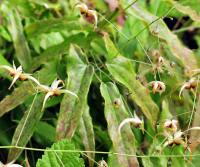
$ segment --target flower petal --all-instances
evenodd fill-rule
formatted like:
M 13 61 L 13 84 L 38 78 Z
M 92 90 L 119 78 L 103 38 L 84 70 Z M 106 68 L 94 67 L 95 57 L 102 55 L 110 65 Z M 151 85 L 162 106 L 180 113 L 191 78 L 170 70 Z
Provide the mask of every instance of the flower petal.
M 23 167 L 23 166 L 16 164 L 8 164 L 4 167 Z
M 43 103 L 42 110 L 42 112 L 44 108 L 47 100 L 49 100 L 47 99 L 55 93 L 52 92 L 48 92 L 45 96 Z
M 121 129 L 125 124 L 129 123 L 133 123 L 134 125 L 134 126 L 143 124 L 142 123 L 142 122 L 138 117 L 136 118 L 128 118 L 123 120 L 120 124 L 118 129 L 118 133 L 122 132 L 121 131 Z
M 21 65 L 15 70 L 18 72 L 23 72 L 23 69 Z
M 55 79 L 51 85 L 52 90 L 57 89 L 60 84 L 62 84 L 62 86 L 58 89 L 60 89 L 64 86 L 64 82 L 61 80 L 59 80 Z
M 62 94 L 62 93 L 66 94 L 70 94 L 78 98 L 77 94 L 74 93 L 66 89 L 60 89 L 62 90 L 58 90 L 58 93 Z
M 35 78 L 30 75 L 32 74 L 24 74 L 27 78 L 36 83 L 37 85 L 41 85 L 39 81 Z
M 97 12 L 93 10 L 88 10 L 88 11 L 94 18 L 94 28 L 97 28 L 98 19 L 97 14 Z
M 8 89 L 10 90 L 11 88 L 17 80 L 18 78 L 19 80 L 20 74 L 16 74 L 14 77 L 12 82 Z
M 13 60 L 13 68 L 16 72 L 17 69 Z
M 184 84 L 183 84 L 180 90 L 179 94 L 179 98 L 180 98 L 183 91 L 187 86 L 190 86 L 188 85 L 190 84 L 186 83 Z
M 11 67 L 6 65 L 1 65 L 0 68 L 2 68 L 8 70 L 10 72 L 16 71 Z

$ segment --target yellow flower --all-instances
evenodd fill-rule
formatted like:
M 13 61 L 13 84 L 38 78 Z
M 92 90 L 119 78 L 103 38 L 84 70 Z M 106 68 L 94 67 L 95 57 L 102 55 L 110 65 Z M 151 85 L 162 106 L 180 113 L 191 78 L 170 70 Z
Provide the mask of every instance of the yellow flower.
M 35 78 L 30 75 L 32 74 L 25 73 L 24 74 L 23 69 L 21 65 L 18 67 L 16 67 L 14 61 L 13 63 L 13 67 L 12 67 L 5 65 L 1 65 L 0 68 L 4 69 L 8 71 L 9 71 L 10 76 L 14 79 L 13 80 L 11 84 L 8 89 L 10 89 L 18 79 L 22 81 L 29 79 L 33 81 L 38 85 L 40 83 Z
M 64 82 L 61 80 L 59 80 L 55 79 L 51 85 L 50 87 L 45 85 L 39 84 L 38 85 L 38 89 L 41 90 L 41 91 L 46 93 L 43 103 L 43 105 L 42 109 L 44 109 L 46 102 L 47 101 L 49 97 L 54 96 L 58 96 L 64 93 L 64 94 L 68 93 L 76 97 L 79 97 L 76 94 L 66 89 L 62 89 L 64 86 Z M 63 85 L 59 87 L 60 84 L 61 84 Z

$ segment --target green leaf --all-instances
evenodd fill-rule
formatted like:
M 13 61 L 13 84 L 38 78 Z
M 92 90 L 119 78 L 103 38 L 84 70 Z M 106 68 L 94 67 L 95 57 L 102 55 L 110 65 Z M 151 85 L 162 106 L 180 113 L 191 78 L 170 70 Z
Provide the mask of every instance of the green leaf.
M 8 25 L 7 25 L 13 41 L 16 53 L 16 56 L 20 63 L 23 67 L 26 70 L 30 69 L 31 61 L 32 60 L 30 52 L 28 45 L 28 44 L 24 35 L 23 31 L 23 27 L 22 25 L 20 16 L 18 12 L 15 8 L 9 8 L 5 6 L 4 5 L 3 11 L 7 17 Z
M 191 69 L 195 69 L 197 68 L 197 64 L 194 53 L 189 49 L 183 45 L 176 35 L 175 35 L 169 30 L 167 26 L 162 19 L 152 14 L 146 10 L 141 8 L 138 4 L 134 4 L 133 6 L 132 4 L 132 8 L 129 8 L 129 12 L 134 16 L 135 16 L 141 20 L 142 21 L 149 25 L 150 32 L 157 37 L 165 41 L 172 54 L 185 66 Z M 125 2 L 121 4 L 128 5 L 127 2 L 128 1 L 123 1 Z M 136 38 L 131 38 L 134 39 Z
M 145 87 L 137 80 L 136 79 L 136 75 L 133 66 L 133 64 L 130 59 L 125 58 L 120 56 L 116 57 L 118 58 L 113 59 L 113 61 L 108 64 L 107 65 L 109 71 L 116 80 L 128 88 L 131 93 L 130 95 L 135 103 L 140 107 L 145 116 L 149 119 L 152 124 L 153 125 L 154 125 L 158 115 L 158 108 L 157 106 L 151 98 L 149 94 L 147 92 Z
M 39 121 L 37 124 L 34 134 L 34 136 L 33 137 L 39 140 L 42 145 L 46 145 L 50 143 L 53 143 L 55 140 L 55 127 L 54 127 L 46 122 L 42 121 Z
M 26 111 L 19 123 L 16 129 L 12 139 L 12 146 L 16 146 L 25 147 L 28 142 L 33 134 L 35 130 L 36 125 L 37 125 L 41 118 L 44 113 L 42 111 L 42 107 L 44 96 L 44 95 L 39 96 L 41 95 L 36 94 L 32 104 L 31 103 L 30 109 Z M 13 148 L 15 149 L 10 149 L 8 157 L 8 161 L 10 162 L 15 160 L 19 157 L 23 150 L 21 149 Z
M 186 167 L 186 161 L 183 159 L 185 159 L 184 154 L 185 154 L 184 151 L 184 146 L 182 145 L 178 146 L 174 146 L 172 151 L 172 149 L 169 150 L 169 151 L 172 156 L 172 167 Z M 179 155 L 183 157 L 173 157 L 173 155 Z
M 6 29 L 1 25 L 0 26 L 0 36 L 1 36 L 8 41 L 11 41 L 11 38 Z
M 5 59 L 7 58 L 3 58 L 5 57 L 1 54 L 3 53 L 0 53 L 0 65 L 6 65 L 10 66 L 10 63 Z M 5 71 L 4 70 L 0 70 L 0 75 L 4 77 L 7 77 Z
M 135 139 L 132 131 L 131 130 L 130 126 L 128 125 L 124 127 L 123 128 L 120 134 L 118 132 L 118 128 L 121 122 L 125 119 L 129 117 L 129 115 L 124 104 L 121 96 L 117 88 L 114 84 L 110 83 L 105 84 L 101 82 L 101 88 L 100 86 L 101 93 L 105 101 L 105 106 L 104 111 L 107 123 L 108 129 L 109 134 L 113 144 L 113 148 L 114 152 L 121 154 L 137 155 L 136 154 Z M 120 166 L 125 167 L 133 166 L 135 167 L 139 166 L 138 162 L 136 157 L 133 156 L 117 155 L 118 163 Z M 119 106 L 115 106 L 114 102 L 116 99 L 120 101 Z
M 67 58 L 68 62 L 67 66 L 67 70 L 68 78 L 66 82 L 66 88 L 71 91 L 77 94 L 79 98 L 66 94 L 63 99 L 61 103 L 61 106 L 58 120 L 57 129 L 57 139 L 67 138 L 71 138 L 73 136 L 82 116 L 82 114 L 85 109 L 87 102 L 87 96 L 89 89 L 93 76 L 94 71 L 92 66 L 88 66 L 82 62 L 73 46 L 71 46 L 70 50 L 69 55 Z
M 62 140 L 64 141 L 60 141 L 54 144 L 53 144 L 51 148 L 47 149 L 42 157 L 42 159 L 39 159 L 36 165 L 36 167 L 84 167 L 84 163 L 83 159 L 80 158 L 80 154 L 75 152 L 75 147 L 73 143 L 72 143 L 68 140 Z M 68 152 L 64 152 L 65 151 L 66 151 L 68 150 L 70 151 Z M 71 153 L 70 150 L 72 151 Z M 63 150 L 63 152 L 61 151 Z
M 199 146 L 199 144 L 198 140 L 200 137 L 200 135 L 199 130 L 193 130 L 190 132 L 191 150 L 194 151 L 195 151 L 197 146 Z M 193 118 L 192 127 L 200 127 L 200 99 L 199 97 L 197 103 L 196 107 L 196 111 L 194 113 Z
M 195 21 L 200 22 L 200 13 L 197 13 L 197 11 L 195 11 L 192 7 L 188 5 L 184 5 L 184 1 L 183 4 L 179 2 L 177 2 L 173 0 L 167 0 L 167 2 L 170 2 L 176 9 L 177 10 L 182 13 L 190 16 L 191 19 Z
M 89 42 L 85 35 L 83 33 L 79 33 L 79 34 L 72 35 L 65 39 L 65 41 L 57 45 L 51 47 L 46 50 L 39 56 L 34 58 L 33 63 L 33 69 L 37 69 L 40 65 L 45 63 L 46 62 L 50 61 L 54 59 L 58 59 L 61 55 L 68 53 L 69 47 L 71 43 L 77 44 L 78 45 L 82 45 L 80 46 L 85 47 L 87 46 Z
M 116 48 L 114 44 L 109 37 L 109 35 L 104 35 L 103 39 L 104 39 L 105 44 L 108 56 L 105 57 L 109 60 L 107 61 L 111 60 L 117 56 L 119 52 Z
M 78 21 L 76 20 L 71 20 L 67 18 L 61 18 L 57 19 L 52 19 L 44 20 L 31 24 L 25 28 L 25 30 L 29 38 L 35 37 L 37 34 L 37 36 L 44 33 L 55 32 L 59 32 L 65 30 L 71 31 L 73 30 L 86 30 L 87 26 L 85 25 L 82 27 Z M 84 29 L 82 28 L 84 27 Z
M 78 132 L 80 135 L 84 145 L 86 151 L 95 151 L 95 139 L 94 132 L 93 128 L 92 119 L 89 112 L 89 107 L 87 106 L 83 112 L 82 118 L 80 120 L 79 129 L 78 127 Z M 89 166 L 92 167 L 93 167 L 94 163 L 91 159 L 95 159 L 95 154 L 91 152 L 90 154 L 90 152 L 86 154 L 89 155 L 87 156 L 91 158 L 88 158 L 89 162 Z

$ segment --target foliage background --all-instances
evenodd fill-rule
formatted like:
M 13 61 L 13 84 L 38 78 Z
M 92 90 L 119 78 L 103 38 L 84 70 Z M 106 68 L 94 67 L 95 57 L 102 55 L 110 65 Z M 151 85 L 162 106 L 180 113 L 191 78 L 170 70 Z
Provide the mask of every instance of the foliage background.
M 56 77 L 65 81 L 67 89 L 77 94 L 79 99 L 67 94 L 49 99 L 45 107 L 45 111 L 41 112 L 42 104 L 44 97 L 44 93 L 38 93 L 34 84 L 29 81 L 17 82 L 11 90 L 7 90 L 12 78 L 4 70 L 0 70 L 0 149 L 0 159 L 3 163 L 14 160 L 25 166 L 62 166 L 97 166 L 97 162 L 103 159 L 111 166 L 158 166 L 198 166 L 199 152 L 198 146 L 200 133 L 195 131 L 185 134 L 190 152 L 182 146 L 163 147 L 163 124 L 166 119 L 178 119 L 180 128 L 184 131 L 190 127 L 200 126 L 199 116 L 200 108 L 198 84 L 193 91 L 184 90 L 181 98 L 178 97 L 181 86 L 188 80 L 194 76 L 199 81 L 198 74 L 192 70 L 199 68 L 200 40 L 200 13 L 199 0 L 140 0 L 136 2 L 129 0 L 88 0 L 84 1 L 90 8 L 96 10 L 98 14 L 98 25 L 96 29 L 81 16 L 79 11 L 75 6 L 80 1 L 72 0 L 5 0 L 0 2 L 0 65 L 11 65 L 14 60 L 17 65 L 22 65 L 25 71 L 30 73 L 42 83 L 49 86 Z M 144 121 L 144 132 L 126 124 L 121 134 L 116 133 L 120 122 L 129 117 L 133 117 L 135 111 Z M 165 83 L 166 91 L 161 94 L 154 94 L 149 90 L 148 83 L 157 79 Z M 154 70 L 157 66 L 157 55 L 164 57 L 164 64 L 159 71 Z M 35 148 L 45 149 L 52 146 L 51 150 L 70 150 L 74 153 L 67 152 L 46 151 L 43 157 L 43 150 L 35 150 Z M 29 151 L 23 147 L 33 148 Z M 58 143 L 61 139 L 68 139 Z M 74 154 L 75 149 L 80 151 Z M 47 159 L 49 155 L 51 162 Z

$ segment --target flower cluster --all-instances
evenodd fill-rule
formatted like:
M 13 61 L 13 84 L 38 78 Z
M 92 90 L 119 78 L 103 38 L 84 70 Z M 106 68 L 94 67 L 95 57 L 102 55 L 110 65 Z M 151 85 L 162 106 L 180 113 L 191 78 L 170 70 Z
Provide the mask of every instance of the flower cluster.
M 10 86 L 9 85 L 9 90 L 12 87 L 17 80 L 25 81 L 26 80 L 30 80 L 34 82 L 37 86 L 38 90 L 39 90 L 45 93 L 46 94 L 43 102 L 43 106 L 42 109 L 44 109 L 46 102 L 47 101 L 49 97 L 54 96 L 58 96 L 62 94 L 66 94 L 67 93 L 77 97 L 78 96 L 74 93 L 66 89 L 63 89 L 64 85 L 64 82 L 61 80 L 59 80 L 55 79 L 51 85 L 50 87 L 42 84 L 35 78 L 30 74 L 26 73 L 23 72 L 23 70 L 22 66 L 20 66 L 16 68 L 14 61 L 13 63 L 13 67 L 11 67 L 6 65 L 2 65 L 1 64 L 0 69 L 4 69 L 8 71 L 10 75 L 13 79 L 13 80 Z M 58 86 L 61 84 L 62 84 L 62 86 Z
M 183 136 L 184 133 L 180 130 L 178 130 L 178 121 L 176 120 L 166 120 L 164 124 L 164 129 L 165 135 L 167 139 L 165 143 L 164 142 L 164 147 L 169 146 L 178 145 L 182 144 L 185 145 L 185 142 L 182 136 Z

